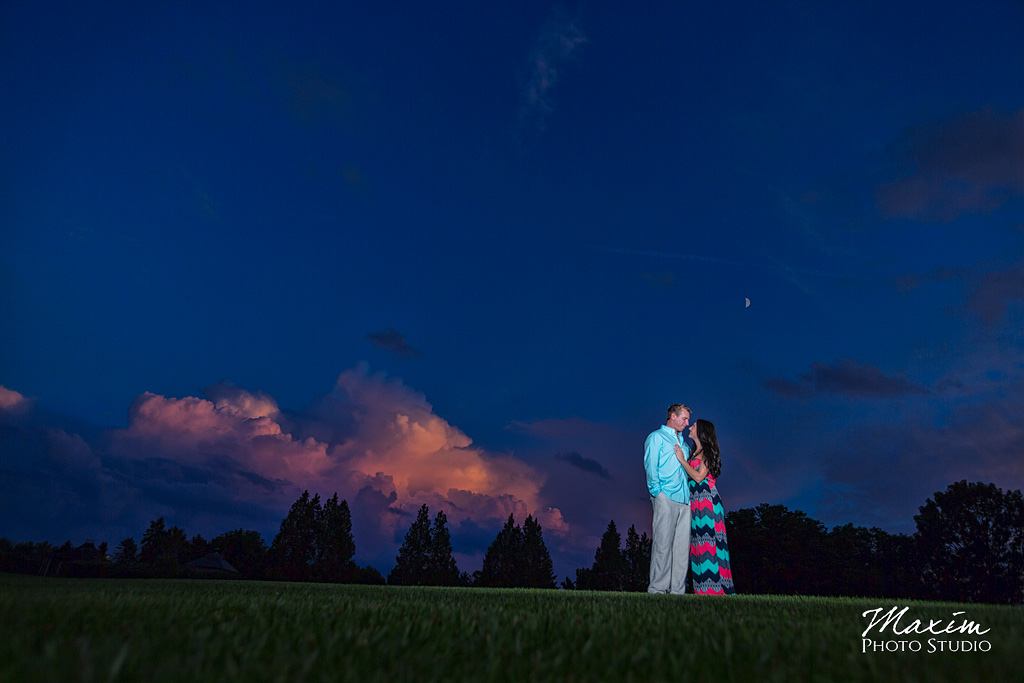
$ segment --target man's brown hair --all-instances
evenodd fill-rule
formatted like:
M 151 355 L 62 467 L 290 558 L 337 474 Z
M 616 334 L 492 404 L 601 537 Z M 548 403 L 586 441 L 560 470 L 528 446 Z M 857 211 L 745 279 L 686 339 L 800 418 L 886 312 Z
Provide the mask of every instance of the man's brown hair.
M 678 414 L 680 411 L 685 410 L 689 413 L 693 412 L 685 405 L 683 404 L 673 404 L 668 408 L 667 413 L 667 419 L 671 419 L 672 416 Z

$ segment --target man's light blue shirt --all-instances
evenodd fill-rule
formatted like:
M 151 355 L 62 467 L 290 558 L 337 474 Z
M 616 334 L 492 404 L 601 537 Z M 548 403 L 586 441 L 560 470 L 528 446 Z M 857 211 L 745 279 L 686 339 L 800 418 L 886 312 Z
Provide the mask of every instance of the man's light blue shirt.
M 675 430 L 664 425 L 649 435 L 645 442 L 644 464 L 649 492 L 652 497 L 656 497 L 659 492 L 663 492 L 672 501 L 683 504 L 690 504 L 690 495 L 687 476 L 674 451 L 674 445 L 680 445 L 688 459 L 690 450 L 685 441 L 680 440 Z

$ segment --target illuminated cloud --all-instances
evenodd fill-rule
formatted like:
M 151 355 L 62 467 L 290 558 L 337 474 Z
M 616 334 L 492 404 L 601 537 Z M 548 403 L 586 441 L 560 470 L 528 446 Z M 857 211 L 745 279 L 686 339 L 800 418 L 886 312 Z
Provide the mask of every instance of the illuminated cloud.
M 335 493 L 349 502 L 360 559 L 387 568 L 419 507 L 426 503 L 433 513 L 444 510 L 453 529 L 468 528 L 475 538 L 497 531 L 511 513 L 521 523 L 529 513 L 539 519 L 550 543 L 568 534 L 569 523 L 543 492 L 547 475 L 518 458 L 474 448 L 471 438 L 436 414 L 424 396 L 401 383 L 361 366 L 341 373 L 333 389 L 300 415 L 285 414 L 271 395 L 224 384 L 205 389 L 204 396 L 167 397 L 148 392 L 137 397 L 130 406 L 127 427 L 108 431 L 94 443 L 54 427 L 12 427 L 0 434 L 4 442 L 2 469 L 8 482 L 1 491 L 21 511 L 2 509 L 43 534 L 86 519 L 98 527 L 113 520 L 140 533 L 146 521 L 164 515 L 193 533 L 214 534 L 259 522 L 271 538 L 291 502 L 305 489 L 327 498 Z M 16 391 L 0 389 L 0 412 L 24 411 L 30 402 Z M 28 498 L 53 503 L 37 524 L 27 517 Z M 471 548 L 462 543 L 461 558 L 478 563 L 486 546 Z
M 473 447 L 469 437 L 436 414 L 423 395 L 408 388 L 400 381 L 369 373 L 365 366 L 341 373 L 334 388 L 311 412 L 321 420 L 348 427 L 348 434 L 331 449 L 331 455 L 349 478 L 358 473 L 368 480 L 385 475 L 398 507 L 411 509 L 423 504 L 444 508 L 449 517 L 456 520 L 468 517 L 503 517 L 516 512 L 522 517 L 546 508 L 539 495 L 545 479 L 539 472 L 514 457 L 490 454 Z
M 240 391 L 230 398 L 222 398 L 217 402 L 194 397 L 178 399 L 159 396 L 148 392 L 136 398 L 129 411 L 129 427 L 113 435 L 113 451 L 119 455 L 145 457 L 159 454 L 169 459 L 187 463 L 202 463 L 214 458 L 229 458 L 248 470 L 263 477 L 288 480 L 299 484 L 321 474 L 331 466 L 327 453 L 327 445 L 312 438 L 298 439 L 282 431 L 280 425 L 264 413 L 277 408 L 267 397 Z
M 541 496 L 545 475 L 512 456 L 491 454 L 473 446 L 471 438 L 439 416 L 421 394 L 362 366 L 342 373 L 332 390 L 301 415 L 285 415 L 271 396 L 230 385 L 218 385 L 205 390 L 205 397 L 172 398 L 146 392 L 135 399 L 130 409 L 128 427 L 109 434 L 109 449 L 127 475 L 158 484 L 161 498 L 200 508 L 225 499 L 240 504 L 258 502 L 284 506 L 305 488 L 326 498 L 335 493 L 349 501 L 361 554 L 385 563 L 396 539 L 400 541 L 419 506 L 427 504 L 433 512 L 444 510 L 453 526 L 465 521 L 497 527 L 512 513 L 519 520 L 535 514 L 549 534 L 565 533 L 569 528 L 560 511 Z
M 25 397 L 17 391 L 8 389 L 0 384 L 0 411 L 13 415 L 22 415 L 28 412 L 32 408 L 33 401 Z
M 1008 114 L 986 109 L 961 115 L 951 120 L 916 126 L 892 146 L 895 160 L 904 170 L 903 176 L 877 189 L 876 197 L 879 208 L 886 215 L 936 222 L 950 221 L 968 213 L 987 213 L 999 208 L 1012 198 L 1024 195 L 1024 108 Z

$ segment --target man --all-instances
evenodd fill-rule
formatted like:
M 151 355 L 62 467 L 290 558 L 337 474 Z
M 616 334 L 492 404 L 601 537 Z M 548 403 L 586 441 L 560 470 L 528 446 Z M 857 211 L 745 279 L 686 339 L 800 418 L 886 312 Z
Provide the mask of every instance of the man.
M 653 507 L 653 538 L 648 592 L 653 594 L 662 593 L 683 594 L 689 565 L 691 518 L 688 478 L 674 452 L 675 445 L 680 445 L 688 460 L 690 452 L 689 446 L 678 434 L 689 425 L 690 409 L 681 404 L 674 404 L 668 408 L 666 424 L 648 436 L 645 443 L 644 462 L 648 487 Z

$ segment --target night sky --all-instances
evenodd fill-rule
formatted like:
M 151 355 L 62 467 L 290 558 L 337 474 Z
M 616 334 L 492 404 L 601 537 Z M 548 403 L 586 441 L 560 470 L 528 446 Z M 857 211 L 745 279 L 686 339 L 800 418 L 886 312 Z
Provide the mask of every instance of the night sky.
M 589 564 L 608 521 L 649 532 L 651 513 L 642 467 L 643 441 L 677 401 L 717 426 L 724 461 L 719 486 L 727 511 L 776 502 L 823 521 L 909 532 L 924 500 L 960 479 L 1024 488 L 1024 6 L 1020 2 L 498 3 L 411 2 L 247 3 L 244 8 L 13 0 L 0 7 L 0 534 L 16 541 L 137 540 L 156 517 L 208 538 L 236 528 L 260 530 L 269 545 L 290 505 L 304 489 L 349 501 L 359 562 L 388 572 L 419 505 L 446 511 L 460 569 L 472 573 L 508 514 L 538 516 L 560 579 Z

